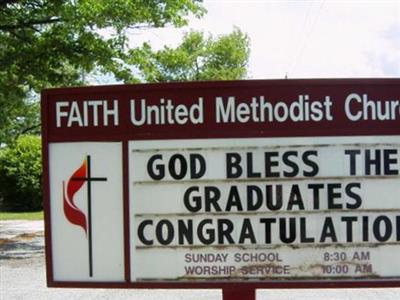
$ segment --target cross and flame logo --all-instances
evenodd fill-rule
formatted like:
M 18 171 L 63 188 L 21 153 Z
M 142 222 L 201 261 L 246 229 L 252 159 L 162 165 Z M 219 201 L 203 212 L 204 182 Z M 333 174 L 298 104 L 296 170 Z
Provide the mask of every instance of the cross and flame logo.
M 65 217 L 69 222 L 82 228 L 85 232 L 88 241 L 89 263 L 89 276 L 93 277 L 93 260 L 92 237 L 92 182 L 99 181 L 107 181 L 107 178 L 103 177 L 92 177 L 91 172 L 91 156 L 87 155 L 83 162 L 73 173 L 67 182 L 63 181 L 63 208 Z M 86 183 L 87 187 L 87 215 L 81 210 L 77 206 L 74 201 L 75 201 L 74 196 Z

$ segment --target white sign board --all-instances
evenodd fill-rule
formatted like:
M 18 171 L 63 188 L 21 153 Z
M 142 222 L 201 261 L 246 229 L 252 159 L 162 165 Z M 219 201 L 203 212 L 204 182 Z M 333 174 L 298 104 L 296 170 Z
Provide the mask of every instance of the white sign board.
M 400 268 L 400 261 L 384 260 L 400 250 L 399 177 L 390 175 L 398 174 L 400 165 L 400 137 L 382 136 L 373 140 L 369 137 L 315 138 L 230 139 L 167 141 L 134 141 L 129 143 L 131 240 L 132 278 L 136 280 L 164 280 L 225 278 L 246 279 L 250 278 L 271 279 L 277 278 L 354 277 L 370 278 L 395 276 Z
M 42 95 L 43 151 L 47 273 L 48 286 L 57 287 L 144 288 L 214 288 L 250 290 L 273 287 L 343 287 L 400 286 L 400 80 L 383 80 L 302 80 L 183 83 L 152 85 L 132 85 L 46 90 Z

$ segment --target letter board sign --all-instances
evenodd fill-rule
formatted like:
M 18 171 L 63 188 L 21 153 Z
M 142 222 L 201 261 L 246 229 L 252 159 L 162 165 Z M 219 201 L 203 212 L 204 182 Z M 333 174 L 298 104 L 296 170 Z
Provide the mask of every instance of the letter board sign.
M 201 288 L 228 288 L 240 285 L 252 288 L 293 287 L 347 287 L 400 286 L 400 79 L 343 79 L 337 80 L 272 80 L 152 84 L 50 89 L 42 92 L 42 120 L 47 277 L 48 285 L 55 287 Z

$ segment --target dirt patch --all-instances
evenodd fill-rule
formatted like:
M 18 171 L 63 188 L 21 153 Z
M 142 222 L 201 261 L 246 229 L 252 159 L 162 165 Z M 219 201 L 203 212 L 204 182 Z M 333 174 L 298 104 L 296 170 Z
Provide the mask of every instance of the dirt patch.
M 0 245 L 5 245 L 10 243 L 14 243 L 24 241 L 30 241 L 34 239 L 34 238 L 43 237 L 44 234 L 41 232 L 35 232 L 31 233 L 23 233 L 13 237 L 9 238 L 0 238 Z
M 13 241 L 11 239 L 1 238 L 0 239 L 0 245 L 8 244 L 9 243 Z
M 16 240 L 30 240 L 37 237 L 42 236 L 44 235 L 41 233 L 33 232 L 35 233 L 24 233 L 19 235 L 14 238 Z

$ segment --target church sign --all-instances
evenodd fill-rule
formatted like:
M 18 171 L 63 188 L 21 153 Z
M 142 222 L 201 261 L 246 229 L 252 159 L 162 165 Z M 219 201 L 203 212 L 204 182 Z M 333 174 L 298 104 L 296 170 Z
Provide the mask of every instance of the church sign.
M 199 288 L 251 288 L 400 286 L 400 79 L 352 79 L 348 80 L 277 80 L 125 85 L 44 90 L 42 94 L 43 149 L 47 277 L 49 287 Z

